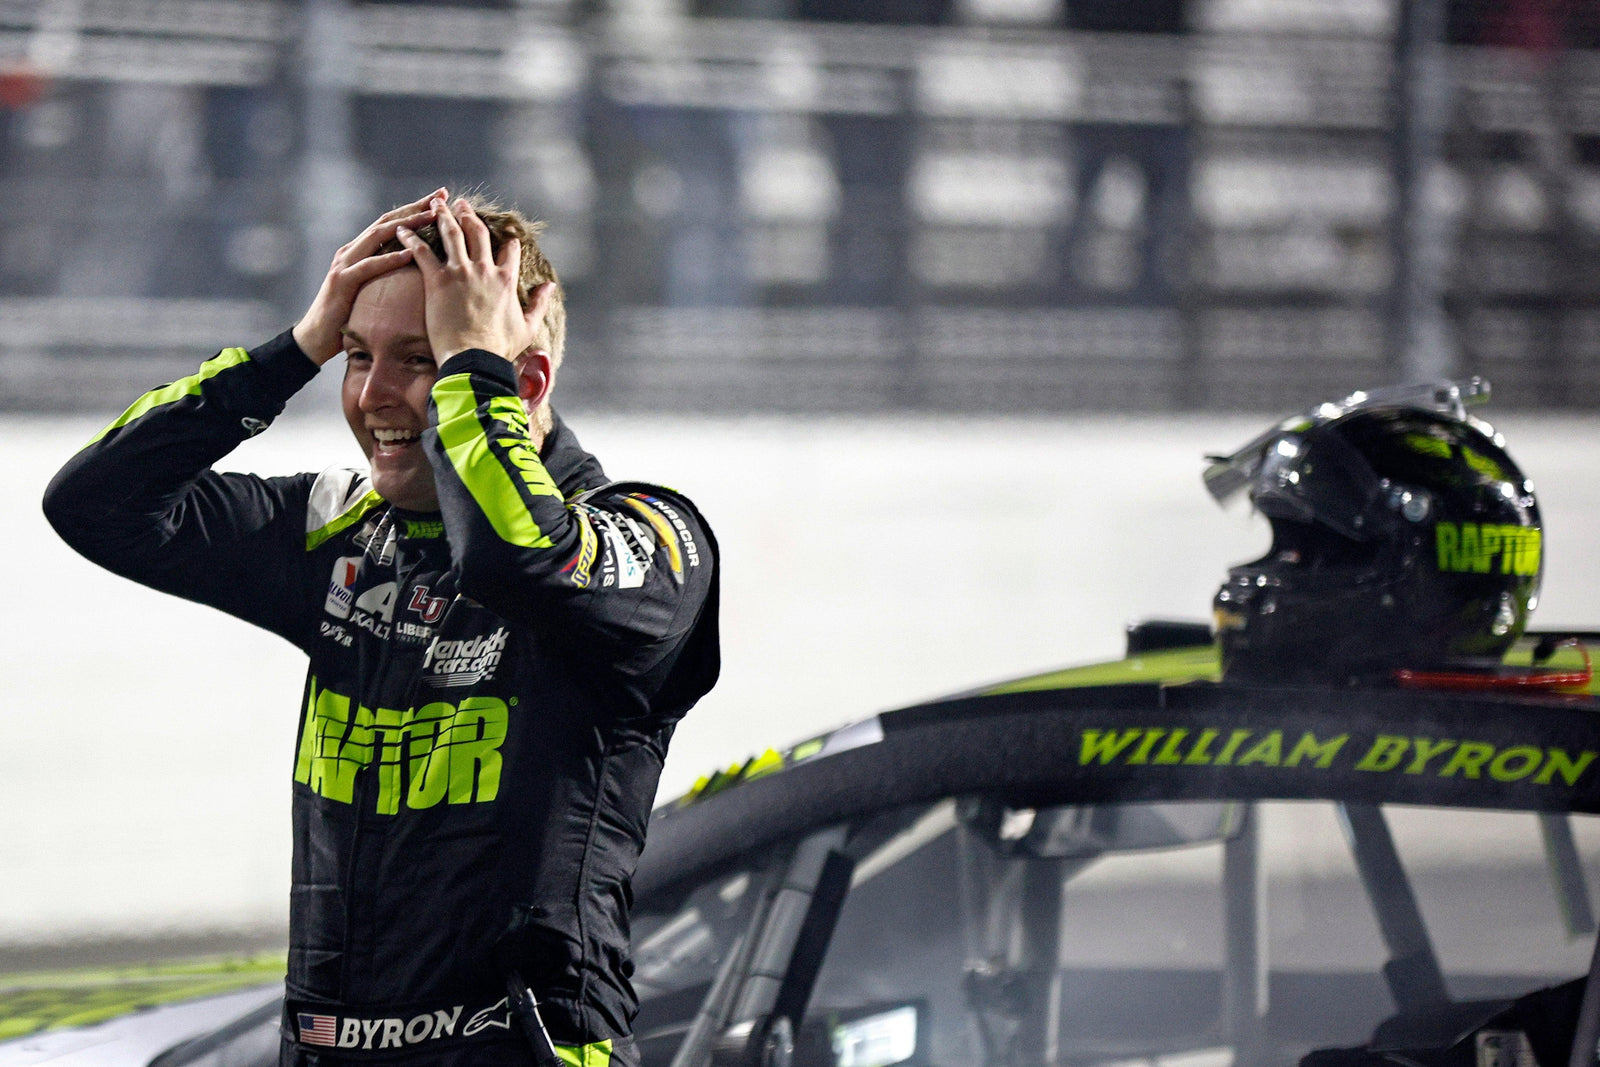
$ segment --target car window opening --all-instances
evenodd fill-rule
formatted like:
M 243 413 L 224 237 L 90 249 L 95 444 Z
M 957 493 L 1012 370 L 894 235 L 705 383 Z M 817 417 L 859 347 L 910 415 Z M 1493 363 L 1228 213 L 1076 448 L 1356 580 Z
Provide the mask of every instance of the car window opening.
M 1031 807 L 982 796 L 950 797 L 865 818 L 828 838 L 827 847 L 854 861 L 807 1004 L 788 1041 L 794 1067 L 1083 1065 L 1089 1067 L 1347 1067 L 1326 1050 L 1364 1050 L 1379 1033 L 1397 1048 L 1447 1047 L 1517 1009 L 1518 998 L 1588 973 L 1594 923 L 1589 884 L 1600 866 L 1600 821 L 1594 817 L 1322 802 L 1171 802 Z M 753 959 L 752 937 L 772 947 L 773 905 L 794 873 L 801 842 L 774 849 L 673 894 L 670 907 L 642 899 L 636 919 L 641 1052 L 650 1067 L 725 1062 L 730 1035 L 706 1036 L 700 1060 L 680 1056 L 710 997 L 723 996 L 722 1021 L 736 1022 L 731 1000 L 752 1001 L 750 974 L 717 992 L 718 976 Z M 766 1006 L 786 976 L 768 970 Z M 1490 1033 L 1490 1050 L 1523 1047 Z M 1417 1061 L 1427 1067 L 1453 1067 L 1449 1057 Z

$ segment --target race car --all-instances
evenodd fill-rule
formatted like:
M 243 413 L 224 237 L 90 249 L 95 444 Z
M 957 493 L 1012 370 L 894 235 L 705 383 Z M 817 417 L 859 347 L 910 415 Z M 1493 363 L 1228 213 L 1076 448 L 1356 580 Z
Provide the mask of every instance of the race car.
M 875 716 L 717 772 L 656 811 L 635 884 L 634 934 L 641 1056 L 652 1067 L 741 1064 L 852 1067 L 1081 1064 L 1216 1067 L 1312 1062 L 1307 1056 L 1404 1056 L 1399 1062 L 1555 1067 L 1574 1047 L 1594 1050 L 1600 1011 L 1583 1011 L 1595 931 L 1592 891 L 1600 856 L 1600 692 L 1579 649 L 1565 646 L 1544 662 L 1568 682 L 1536 693 L 1222 682 L 1216 645 L 1205 624 L 1153 623 L 1131 628 L 1126 659 L 1019 680 Z M 133 1004 L 163 984 L 159 973 L 0 979 L 1 1064 L 265 1065 L 276 1061 L 280 985 L 262 981 L 272 964 L 235 974 L 245 989 L 98 1021 L 93 997 Z M 1531 662 L 1545 634 L 1520 639 L 1507 662 Z

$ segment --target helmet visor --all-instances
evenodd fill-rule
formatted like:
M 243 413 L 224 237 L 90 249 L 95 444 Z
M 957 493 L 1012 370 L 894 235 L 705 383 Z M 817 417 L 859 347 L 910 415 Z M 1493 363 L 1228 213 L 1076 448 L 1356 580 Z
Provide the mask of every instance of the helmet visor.
M 1249 492 L 1254 505 L 1268 518 L 1321 525 L 1352 541 L 1367 541 L 1384 531 L 1385 510 L 1375 506 L 1382 492 L 1381 481 L 1368 462 L 1336 433 L 1308 435 L 1290 432 L 1277 437 L 1264 451 Z
M 1208 456 L 1209 464 L 1203 476 L 1207 489 L 1219 503 L 1224 503 L 1246 487 L 1260 486 L 1262 468 L 1275 452 L 1277 443 L 1287 435 L 1300 434 L 1357 411 L 1391 408 L 1412 408 L 1434 411 L 1464 420 L 1467 406 L 1481 404 L 1489 399 L 1489 384 L 1479 376 L 1455 381 L 1445 380 L 1356 392 L 1338 402 L 1329 402 L 1281 422 L 1230 454 Z

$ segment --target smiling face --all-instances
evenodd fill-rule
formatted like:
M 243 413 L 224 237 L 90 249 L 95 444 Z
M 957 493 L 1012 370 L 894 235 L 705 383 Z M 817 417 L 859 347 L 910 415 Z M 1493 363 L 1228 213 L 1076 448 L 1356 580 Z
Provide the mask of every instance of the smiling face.
M 386 500 L 399 507 L 420 511 L 437 511 L 438 504 L 433 472 L 420 439 L 428 424 L 428 402 L 438 369 L 426 333 L 423 284 L 420 270 L 405 267 L 369 282 L 357 294 L 345 331 L 346 369 L 341 392 L 345 417 L 370 462 L 374 488 Z

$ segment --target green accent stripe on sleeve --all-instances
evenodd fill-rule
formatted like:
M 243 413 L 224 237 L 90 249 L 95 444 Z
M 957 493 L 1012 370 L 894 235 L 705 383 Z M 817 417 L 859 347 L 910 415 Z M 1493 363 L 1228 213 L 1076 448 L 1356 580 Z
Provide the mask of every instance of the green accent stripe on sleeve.
M 306 551 L 312 551 L 361 519 L 369 512 L 385 502 L 375 489 L 370 491 L 330 522 L 316 530 L 306 533 Z
M 611 1039 L 587 1044 L 581 1046 L 553 1045 L 558 1060 L 568 1067 L 609 1067 L 613 1046 Z
M 93 438 L 88 444 L 98 443 L 106 434 L 133 421 L 154 408 L 177 401 L 185 396 L 200 394 L 202 383 L 223 371 L 248 361 L 250 357 L 246 349 L 234 347 L 222 350 L 217 356 L 203 363 L 195 374 L 146 393 L 132 404 L 125 412 Z
M 524 496 L 562 496 L 526 439 L 526 415 L 516 397 L 490 399 L 490 414 L 520 433 L 520 439 L 507 438 L 497 442 L 506 449 L 506 462 L 494 453 L 477 412 L 478 401 L 467 373 L 440 378 L 431 389 L 438 416 L 437 433 L 452 466 L 496 532 L 505 542 L 527 548 L 552 548 L 554 543 L 536 524 Z

